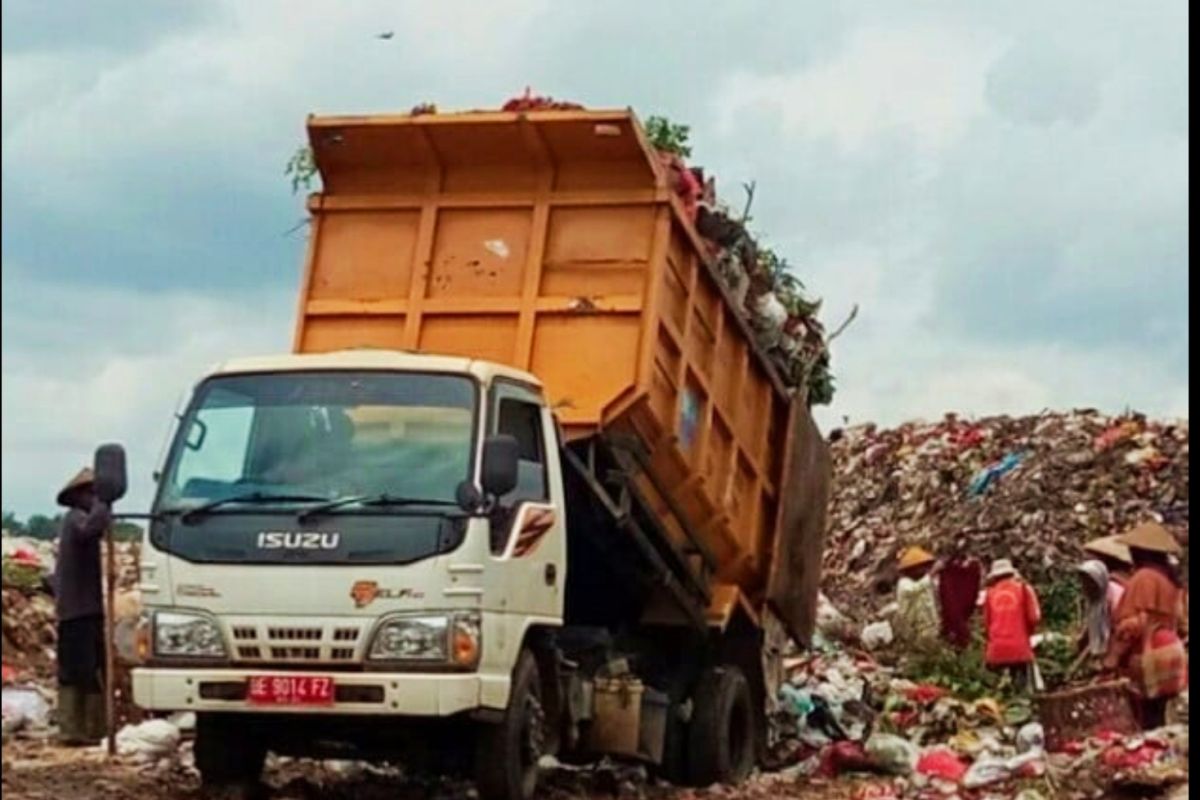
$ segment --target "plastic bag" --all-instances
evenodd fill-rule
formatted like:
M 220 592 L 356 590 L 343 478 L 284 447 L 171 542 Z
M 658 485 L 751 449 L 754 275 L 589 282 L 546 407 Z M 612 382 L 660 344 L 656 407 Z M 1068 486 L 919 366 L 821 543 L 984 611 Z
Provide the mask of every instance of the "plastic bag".
M 127 725 L 116 734 L 116 750 L 121 755 L 130 755 L 146 760 L 153 761 L 174 754 L 179 746 L 181 735 L 180 729 L 167 720 L 155 719 L 135 725 Z
M 50 709 L 47 701 L 34 687 L 6 686 L 0 690 L 0 713 L 4 733 L 11 733 L 30 725 L 43 725 L 47 723 Z
M 890 623 L 885 621 L 868 624 L 864 627 L 860 637 L 864 647 L 869 650 L 876 650 L 890 645 L 893 640 L 893 632 Z
M 963 779 L 968 770 L 966 765 L 953 750 L 942 746 L 929 749 L 921 754 L 917 760 L 915 768 L 918 773 L 931 777 L 958 783 Z
M 962 783 L 965 788 L 972 789 L 978 788 L 1009 779 L 1011 773 L 1005 759 L 989 756 L 985 756 L 978 759 L 972 764 L 963 777 Z
M 786 710 L 792 714 L 802 719 L 815 708 L 810 694 L 790 684 L 784 684 L 779 691 L 780 697 Z
M 1016 741 L 1019 751 L 1023 753 L 1032 751 L 1043 752 L 1045 745 L 1045 736 L 1043 727 L 1040 723 L 1032 722 L 1021 727 L 1017 734 Z
M 866 742 L 864 748 L 866 753 L 882 769 L 892 774 L 901 775 L 908 775 L 915 769 L 919 754 L 917 747 L 906 739 L 893 734 L 875 733 Z

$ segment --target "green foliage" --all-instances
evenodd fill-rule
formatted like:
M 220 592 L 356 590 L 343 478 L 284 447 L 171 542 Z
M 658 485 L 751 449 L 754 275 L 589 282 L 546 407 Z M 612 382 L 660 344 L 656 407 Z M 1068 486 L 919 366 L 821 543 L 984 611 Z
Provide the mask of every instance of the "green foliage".
M 657 116 L 651 116 L 646 120 L 645 131 L 652 145 L 658 150 L 675 154 L 683 158 L 691 157 L 692 152 L 689 142 L 691 126 L 673 123 L 665 117 Z
M 291 185 L 293 194 L 297 193 L 301 187 L 307 190 L 311 189 L 312 182 L 318 171 L 315 162 L 313 153 L 310 147 L 301 146 L 288 161 L 285 168 L 285 175 L 291 177 Z
M 1063 686 L 1067 681 L 1067 671 L 1075 657 L 1075 644 L 1076 638 L 1072 635 L 1068 634 L 1062 637 L 1056 637 L 1044 642 L 1038 649 L 1037 654 L 1039 668 L 1048 691 L 1053 691 Z
M 114 540 L 123 542 L 130 541 L 140 541 L 144 533 L 142 526 L 126 521 L 116 521 L 113 526 L 113 536 Z
M 24 527 L 24 535 L 36 539 L 46 540 L 53 539 L 57 535 L 62 518 L 61 514 L 51 517 L 39 514 L 35 514 L 29 518 Z
M 36 589 L 42 583 L 42 573 L 35 567 L 21 564 L 5 559 L 2 566 L 2 574 L 3 586 L 29 591 Z
M 1038 592 L 1043 615 L 1043 628 L 1052 631 L 1065 631 L 1075 626 L 1079 619 L 1082 600 L 1082 589 L 1079 581 L 1073 574 L 1035 587 Z
M 992 697 L 1003 700 L 1012 695 L 1012 689 L 1000 672 L 991 670 L 986 667 L 983 656 L 983 642 L 981 634 L 976 634 L 971 643 L 965 650 L 961 651 L 941 642 L 935 645 L 915 652 L 904 661 L 901 671 L 904 677 L 919 683 L 927 683 L 942 687 L 960 699 L 972 701 L 985 697 Z
M 57 538 L 63 517 L 61 513 L 51 517 L 40 514 L 33 515 L 26 521 L 21 520 L 12 512 L 3 512 L 3 528 L 14 536 L 22 536 L 37 540 L 52 540 Z M 135 523 L 119 519 L 113 523 L 113 536 L 116 541 L 137 541 L 143 537 L 143 528 Z

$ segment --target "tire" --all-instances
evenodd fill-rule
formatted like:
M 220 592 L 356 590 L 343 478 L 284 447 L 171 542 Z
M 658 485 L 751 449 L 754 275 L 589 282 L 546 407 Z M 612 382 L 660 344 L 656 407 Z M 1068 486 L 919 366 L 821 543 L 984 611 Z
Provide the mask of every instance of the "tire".
M 482 800 L 530 800 L 536 791 L 538 775 L 538 762 L 545 751 L 545 722 L 539 673 L 535 657 L 527 650 L 523 650 L 514 670 L 509 703 L 502 723 L 482 725 L 478 738 L 476 756 L 476 783 Z
M 755 764 L 755 719 L 749 685 L 743 673 L 736 667 L 727 665 L 706 670 L 701 676 L 693 698 L 694 708 L 688 736 L 688 758 L 689 782 L 696 786 L 707 786 L 715 783 L 738 784 L 749 775 Z
M 252 726 L 232 715 L 202 713 L 197 715 L 194 751 L 196 767 L 205 786 L 220 787 L 238 784 L 258 784 L 266 757 L 266 748 L 263 742 L 251 732 Z

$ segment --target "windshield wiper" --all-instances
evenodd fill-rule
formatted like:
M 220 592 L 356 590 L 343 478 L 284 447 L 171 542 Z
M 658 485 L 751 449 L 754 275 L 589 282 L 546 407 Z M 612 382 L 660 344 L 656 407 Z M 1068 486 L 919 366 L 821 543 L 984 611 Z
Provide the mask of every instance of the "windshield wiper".
M 344 497 L 311 506 L 300 511 L 297 516 L 297 521 L 303 522 L 312 517 L 323 513 L 327 513 L 346 506 L 356 505 L 370 507 L 393 507 L 416 506 L 422 505 L 433 506 L 457 507 L 457 503 L 453 501 L 399 497 L 384 493 L 376 495 L 357 495 Z
M 187 524 L 221 506 L 236 503 L 302 502 L 325 501 L 326 497 L 318 495 L 302 494 L 275 494 L 256 491 L 217 499 L 208 502 L 183 512 L 179 521 Z

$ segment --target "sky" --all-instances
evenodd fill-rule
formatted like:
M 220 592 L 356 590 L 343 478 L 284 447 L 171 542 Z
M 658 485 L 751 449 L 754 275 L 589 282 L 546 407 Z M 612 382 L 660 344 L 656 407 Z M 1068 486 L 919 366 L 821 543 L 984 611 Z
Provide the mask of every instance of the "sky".
M 1188 402 L 1188 153 L 1187 3 L 1110 1 L 865 3 L 488 1 L 301 3 L 279 0 L 146 3 L 136 0 L 5 0 L 0 12 L 2 79 L 2 292 L 2 481 L 0 503 L 21 515 L 50 511 L 56 491 L 105 440 L 128 448 L 131 484 L 126 510 L 147 509 L 154 467 L 181 396 L 203 369 L 227 357 L 289 349 L 304 247 L 303 204 L 282 173 L 311 113 L 401 112 L 428 100 L 444 109 L 494 107 L 526 88 L 593 107 L 628 107 L 690 124 L 694 161 L 718 177 L 718 191 L 738 208 L 742 182 L 756 181 L 753 228 L 790 261 L 833 328 L 858 304 L 859 316 L 833 345 L 837 397 L 817 418 L 823 427 L 873 420 L 887 424 L 954 411 L 970 416 L 1084 407 L 1186 417 Z

